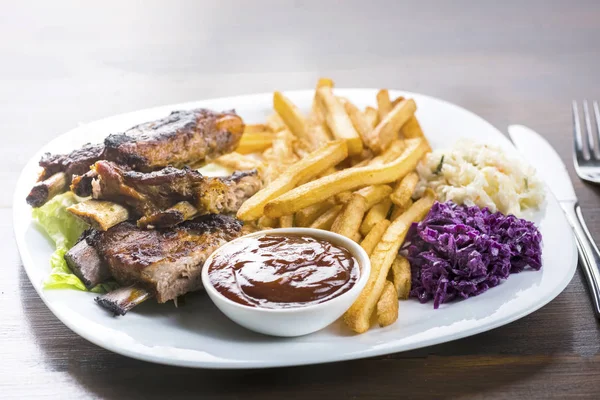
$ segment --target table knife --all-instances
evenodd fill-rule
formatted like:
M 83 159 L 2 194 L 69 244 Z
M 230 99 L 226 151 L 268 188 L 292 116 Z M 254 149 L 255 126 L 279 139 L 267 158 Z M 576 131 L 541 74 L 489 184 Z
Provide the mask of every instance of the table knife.
M 592 298 L 594 310 L 597 318 L 600 318 L 600 252 L 586 225 L 571 181 L 566 168 L 559 155 L 544 138 L 532 130 L 522 125 L 510 125 L 508 129 L 509 135 L 516 147 L 524 157 L 528 163 L 534 167 L 539 177 L 543 180 L 554 195 L 563 209 L 569 222 L 573 228 L 576 239 L 579 255 L 579 260 L 587 280 Z

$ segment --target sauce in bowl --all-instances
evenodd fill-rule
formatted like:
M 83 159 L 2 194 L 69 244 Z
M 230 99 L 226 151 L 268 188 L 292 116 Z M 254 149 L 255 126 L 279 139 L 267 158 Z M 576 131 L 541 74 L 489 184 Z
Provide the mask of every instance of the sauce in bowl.
M 218 252 L 208 267 L 208 278 L 213 287 L 223 295 L 234 302 L 248 306 L 274 309 L 300 307 L 321 303 L 337 297 L 351 289 L 359 278 L 360 270 L 357 259 L 345 248 L 326 241 L 309 236 L 290 234 L 264 234 L 266 235 L 246 237 L 231 244 L 226 251 Z

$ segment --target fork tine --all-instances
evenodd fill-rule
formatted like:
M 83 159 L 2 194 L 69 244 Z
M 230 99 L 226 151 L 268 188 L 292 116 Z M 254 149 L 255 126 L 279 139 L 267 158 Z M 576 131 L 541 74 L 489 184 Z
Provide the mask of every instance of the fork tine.
M 576 157 L 576 161 L 578 161 L 585 158 L 583 148 L 583 144 L 581 131 L 581 127 L 579 118 L 579 114 L 577 102 L 573 99 L 572 106 L 573 121 L 574 133 L 574 148 Z
M 591 118 L 588 105 L 588 101 L 584 99 L 583 104 L 584 120 L 585 124 L 587 140 L 588 148 L 589 158 L 596 158 L 596 155 L 594 141 L 593 135 L 594 136 L 591 124 Z
M 597 134 L 596 139 L 598 144 L 599 144 L 598 148 L 600 151 L 600 108 L 598 102 L 599 101 L 594 101 L 593 104 L 595 123 L 596 121 L 596 132 Z

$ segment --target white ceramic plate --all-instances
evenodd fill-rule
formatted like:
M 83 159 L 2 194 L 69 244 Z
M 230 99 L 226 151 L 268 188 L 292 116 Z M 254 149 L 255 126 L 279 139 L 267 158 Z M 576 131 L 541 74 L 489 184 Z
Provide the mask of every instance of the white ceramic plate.
M 526 271 L 513 275 L 501 285 L 477 297 L 444 305 L 435 311 L 431 304 L 420 304 L 415 300 L 401 301 L 399 321 L 386 328 L 375 327 L 365 334 L 353 336 L 339 321 L 322 331 L 303 337 L 288 339 L 263 336 L 241 328 L 221 314 L 204 293 L 189 295 L 184 307 L 175 308 L 172 303 L 159 305 L 150 300 L 123 317 L 112 317 L 93 302 L 94 294 L 72 290 L 44 290 L 41 284 L 49 272 L 49 257 L 53 249 L 51 243 L 37 228 L 31 218 L 31 209 L 25 202 L 25 198 L 36 177 L 38 160 L 43 152 L 63 153 L 87 142 L 101 142 L 106 135 L 124 130 L 136 124 L 161 117 L 176 109 L 206 107 L 218 110 L 235 108 L 248 124 L 260 122 L 272 112 L 272 93 L 200 101 L 154 108 L 115 116 L 81 126 L 60 136 L 44 147 L 26 165 L 19 179 L 14 199 L 14 219 L 16 239 L 25 269 L 38 294 L 54 314 L 73 331 L 90 341 L 109 350 L 142 360 L 182 366 L 212 368 L 249 368 L 297 365 L 345 360 L 393 353 L 449 341 L 483 332 L 516 320 L 540 308 L 556 297 L 570 282 L 576 267 L 576 253 L 571 230 L 557 202 L 549 194 L 547 208 L 536 217 L 544 239 L 542 271 Z M 500 145 L 511 153 L 517 154 L 509 141 L 493 126 L 470 112 L 444 101 L 418 94 L 392 91 L 391 96 L 413 97 L 418 105 L 418 118 L 433 147 L 450 146 L 457 138 L 466 137 Z M 345 96 L 362 108 L 375 103 L 376 89 L 338 89 L 335 93 Z M 285 93 L 304 111 L 308 111 L 312 102 L 313 90 Z

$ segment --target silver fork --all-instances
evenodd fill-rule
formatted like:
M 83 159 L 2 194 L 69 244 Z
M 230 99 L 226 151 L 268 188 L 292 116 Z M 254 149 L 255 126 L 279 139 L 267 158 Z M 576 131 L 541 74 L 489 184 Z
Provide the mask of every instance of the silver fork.
M 574 164 L 577 175 L 583 180 L 594 183 L 600 183 L 600 149 L 597 147 L 600 146 L 600 108 L 597 101 L 593 101 L 594 118 L 596 127 L 595 132 L 592 123 L 592 119 L 587 100 L 583 100 L 583 117 L 585 134 L 582 133 L 582 127 L 580 120 L 579 108 L 577 102 L 573 101 L 572 105 L 574 134 Z

